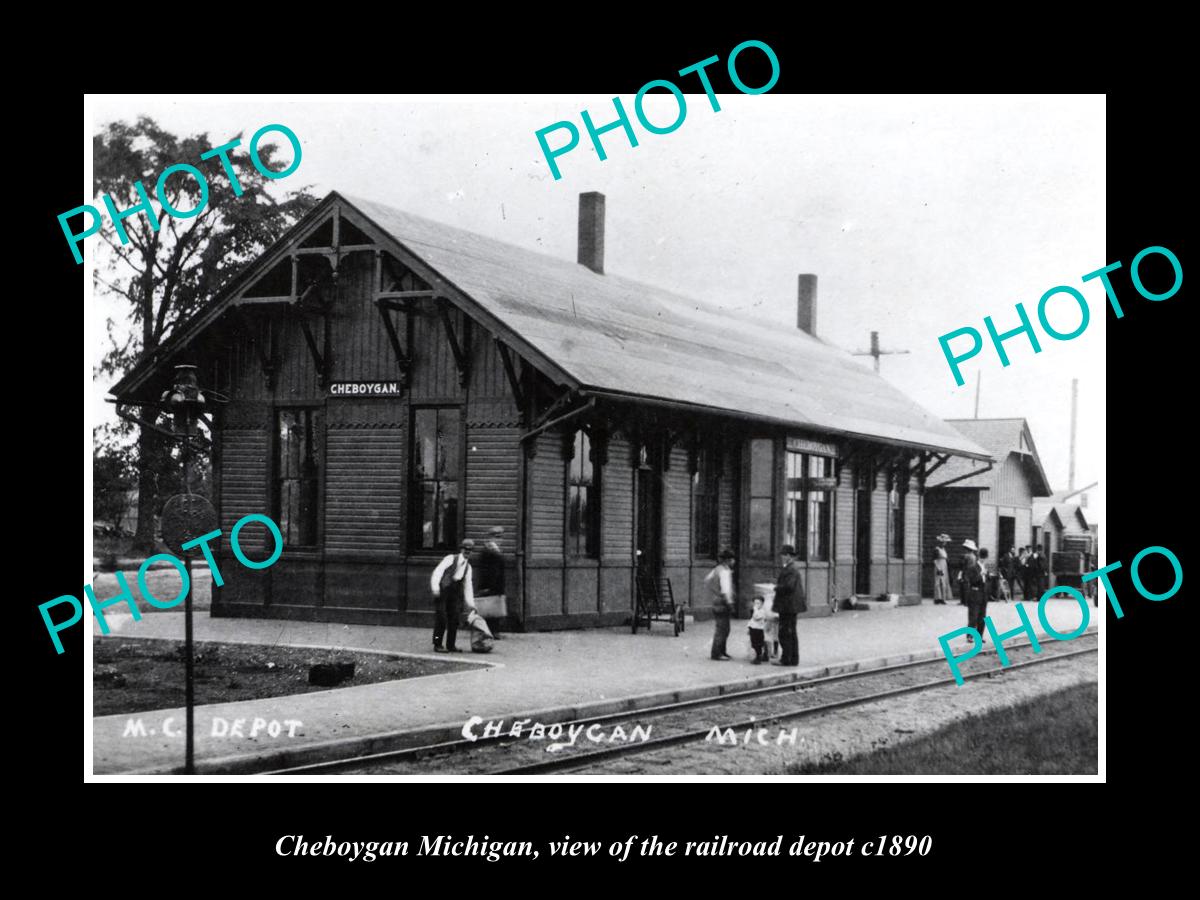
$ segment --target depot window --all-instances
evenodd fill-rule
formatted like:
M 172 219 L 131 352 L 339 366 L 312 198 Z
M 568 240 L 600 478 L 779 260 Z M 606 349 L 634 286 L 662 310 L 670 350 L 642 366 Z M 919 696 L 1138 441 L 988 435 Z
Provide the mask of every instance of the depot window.
M 785 542 L 794 546 L 800 559 L 810 561 L 828 561 L 830 557 L 830 540 L 832 521 L 831 491 L 828 486 L 833 474 L 833 460 L 828 457 L 792 451 L 788 451 L 786 464 L 785 499 Z
M 594 558 L 599 556 L 599 467 L 594 464 L 590 437 L 582 428 L 575 433 L 571 450 L 571 458 L 567 460 L 567 524 L 566 531 L 568 556 Z
M 456 407 L 413 408 L 413 444 L 410 459 L 411 509 L 409 544 L 412 551 L 443 551 L 456 549 L 459 542 L 462 431 L 461 410 Z
M 774 554 L 773 530 L 775 443 L 770 439 L 752 439 L 750 443 L 749 555 L 759 559 L 771 559 Z
M 903 559 L 905 555 L 905 529 L 904 502 L 905 494 L 894 485 L 889 494 L 889 501 L 892 537 L 891 548 L 891 557 L 897 559 Z
M 693 476 L 693 514 L 694 556 L 711 560 L 717 556 L 720 474 L 716 454 L 712 448 L 704 447 L 697 452 L 695 472 Z
M 317 517 L 320 459 L 319 452 L 321 411 L 317 409 L 301 408 L 290 408 L 277 411 L 276 431 L 278 436 L 276 466 L 275 518 L 283 536 L 285 548 L 313 547 L 317 545 Z

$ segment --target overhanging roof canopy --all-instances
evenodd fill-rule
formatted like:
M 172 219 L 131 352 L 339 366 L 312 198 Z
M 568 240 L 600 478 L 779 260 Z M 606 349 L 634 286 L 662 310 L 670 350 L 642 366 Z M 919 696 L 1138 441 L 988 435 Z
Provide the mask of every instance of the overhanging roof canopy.
M 730 415 L 773 421 L 801 428 L 932 449 L 988 460 L 990 453 L 840 350 L 798 329 L 763 322 L 612 274 L 600 275 L 575 262 L 551 257 L 368 201 L 333 194 L 308 215 L 324 214 L 330 199 L 340 201 L 344 215 L 357 213 L 462 294 L 461 301 L 480 308 L 510 331 L 519 353 L 524 343 L 532 358 L 549 360 L 581 390 L 690 405 Z M 113 390 L 127 389 L 137 380 L 134 371 Z

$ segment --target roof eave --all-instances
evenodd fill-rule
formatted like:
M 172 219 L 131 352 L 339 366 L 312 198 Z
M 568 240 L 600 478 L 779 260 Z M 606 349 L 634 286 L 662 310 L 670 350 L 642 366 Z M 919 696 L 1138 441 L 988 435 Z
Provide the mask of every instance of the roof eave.
M 945 447 L 936 444 L 911 441 L 880 435 L 832 428 L 794 419 L 761 415 L 744 411 L 610 389 L 601 387 L 584 385 L 579 390 L 581 394 L 630 402 L 638 402 L 661 406 L 683 408 L 731 418 L 796 428 L 842 437 L 859 439 L 892 445 L 940 452 L 993 463 L 995 459 L 983 451 L 975 452 L 960 448 Z

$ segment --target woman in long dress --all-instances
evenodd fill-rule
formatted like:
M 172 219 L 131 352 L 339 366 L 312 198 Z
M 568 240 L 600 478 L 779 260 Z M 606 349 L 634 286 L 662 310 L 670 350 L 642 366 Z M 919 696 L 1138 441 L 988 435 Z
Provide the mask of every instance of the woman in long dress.
M 951 596 L 948 561 L 948 555 L 944 545 L 952 539 L 949 535 L 943 533 L 936 537 L 937 545 L 934 552 L 934 603 L 943 606 Z

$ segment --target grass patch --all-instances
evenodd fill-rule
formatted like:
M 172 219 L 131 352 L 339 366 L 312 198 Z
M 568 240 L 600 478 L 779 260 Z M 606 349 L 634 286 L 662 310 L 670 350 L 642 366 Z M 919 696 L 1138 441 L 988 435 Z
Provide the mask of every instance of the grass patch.
M 197 641 L 194 648 L 195 699 L 196 705 L 222 703 L 304 693 L 328 688 L 308 683 L 309 667 L 317 663 L 354 662 L 356 673 L 339 688 L 464 670 L 473 667 L 465 663 L 350 651 Z M 184 706 L 185 698 L 183 641 L 94 637 L 93 712 L 96 716 L 139 712 Z
M 852 775 L 903 774 L 1028 774 L 1037 775 L 1096 774 L 1098 770 L 1098 696 L 1095 682 L 1058 691 L 1014 706 L 967 717 L 932 734 L 898 745 L 847 759 L 837 753 L 819 762 L 789 766 L 786 774 L 827 774 Z

